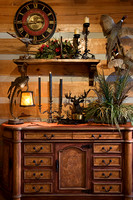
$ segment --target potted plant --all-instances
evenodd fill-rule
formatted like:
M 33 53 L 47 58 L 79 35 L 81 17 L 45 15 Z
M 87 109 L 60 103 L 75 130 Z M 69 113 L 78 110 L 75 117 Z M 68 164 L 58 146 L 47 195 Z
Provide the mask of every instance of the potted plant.
M 116 125 L 119 130 L 119 124 L 124 124 L 128 121 L 131 121 L 133 117 L 133 106 L 131 105 L 124 104 L 124 100 L 128 97 L 128 93 L 129 91 L 133 86 L 133 84 L 129 84 L 129 72 L 128 70 L 123 73 L 117 72 L 116 80 L 112 83 L 112 84 L 106 80 L 104 74 L 102 75 L 98 75 L 97 79 L 99 84 L 98 85 L 94 90 L 97 95 L 97 100 L 94 101 L 88 104 L 88 106 L 86 109 L 86 120 L 90 120 L 95 122 L 109 124 Z

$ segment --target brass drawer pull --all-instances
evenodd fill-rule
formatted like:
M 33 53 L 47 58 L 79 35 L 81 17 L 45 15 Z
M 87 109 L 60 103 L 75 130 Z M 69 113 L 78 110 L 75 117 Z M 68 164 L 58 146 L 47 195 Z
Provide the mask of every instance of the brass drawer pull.
M 111 192 L 109 191 L 113 188 L 112 187 L 111 185 L 110 188 L 108 190 L 104 187 L 101 188 L 106 192 Z
M 96 138 L 94 134 L 92 134 L 92 137 L 95 139 L 100 139 L 101 135 L 100 133 L 99 136 Z
M 36 160 L 33 160 L 33 164 L 34 162 L 36 166 L 39 166 L 42 162 L 43 164 L 43 159 L 42 161 L 41 159 L 39 163 L 36 163 Z
M 33 150 L 35 150 L 35 152 L 40 152 L 43 148 L 44 147 L 39 147 L 41 148 L 37 150 L 36 147 L 33 147 Z
M 44 133 L 44 138 L 45 136 L 47 140 L 52 139 L 53 136 L 54 138 L 54 134 L 53 134 L 50 136 L 49 137 L 45 134 Z
M 112 148 L 111 146 L 107 151 L 104 146 L 103 148 L 102 146 L 102 150 L 104 150 L 104 152 L 108 153 L 108 151 L 109 153 Z
M 39 180 L 43 175 L 43 173 L 41 173 L 39 177 L 36 177 L 36 173 L 33 173 L 33 175 L 35 178 L 35 179 Z
M 42 185 L 39 189 L 40 190 L 36 190 L 36 187 L 34 186 L 31 188 L 36 191 L 34 192 L 41 192 L 39 191 L 43 189 Z
M 109 175 L 107 177 L 103 172 L 102 175 L 104 178 L 108 178 L 113 175 L 111 174 L 113 173 L 109 173 Z
M 109 160 L 109 163 L 106 163 L 105 160 L 102 160 L 102 164 L 103 162 L 106 166 L 111 165 L 109 164 L 113 161 L 111 160 Z

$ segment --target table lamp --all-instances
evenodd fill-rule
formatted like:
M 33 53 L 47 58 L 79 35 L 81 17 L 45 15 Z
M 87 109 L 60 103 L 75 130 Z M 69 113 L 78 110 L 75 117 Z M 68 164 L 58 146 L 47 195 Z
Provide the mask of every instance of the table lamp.
M 24 123 L 23 119 L 21 119 L 17 117 L 13 114 L 13 104 L 15 103 L 14 98 L 14 97 L 16 93 L 16 91 L 18 96 L 21 91 L 20 104 L 20 106 L 27 107 L 34 106 L 33 97 L 33 93 L 32 91 L 28 91 L 28 85 L 29 77 L 27 76 L 20 76 L 22 77 L 17 77 L 12 83 L 11 81 L 11 85 L 8 90 L 8 97 L 10 100 L 10 112 L 12 117 L 13 118 L 8 120 L 8 124 L 22 124 Z M 26 91 L 22 91 L 22 89 L 26 86 L 27 86 L 27 90 Z

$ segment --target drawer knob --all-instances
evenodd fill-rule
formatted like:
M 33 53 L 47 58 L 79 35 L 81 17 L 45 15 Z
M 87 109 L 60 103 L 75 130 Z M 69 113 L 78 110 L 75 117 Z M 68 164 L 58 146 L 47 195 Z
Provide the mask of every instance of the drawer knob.
M 49 140 L 53 138 L 54 136 L 54 134 L 50 135 L 52 136 L 46 136 L 48 135 L 44 134 L 44 138 L 45 136 L 47 140 Z
M 38 178 L 36 175 L 36 173 L 33 173 L 33 175 L 35 178 L 35 179 L 39 180 L 43 175 L 43 173 L 40 174 Z
M 105 150 L 103 151 L 107 153 L 111 151 L 112 147 L 110 147 L 107 151 L 104 146 L 103 148 L 102 146 L 102 150 Z
M 102 160 L 102 164 L 103 162 L 106 166 L 111 165 L 109 164 L 113 161 L 111 160 L 110 159 L 108 163 L 106 163 L 105 160 Z
M 38 164 L 35 159 L 34 161 L 33 159 L 33 164 L 34 162 L 36 166 L 39 166 L 42 162 L 43 164 L 43 160 L 40 160 Z
M 37 150 L 36 147 L 33 147 L 33 150 L 35 150 L 35 152 L 40 152 L 43 148 L 44 147 L 39 147 L 41 148 Z
M 113 188 L 112 187 L 111 185 L 110 188 L 108 190 L 104 187 L 101 188 L 106 192 L 111 192 L 109 191 Z
M 104 178 L 108 178 L 113 175 L 111 174 L 113 173 L 109 173 L 108 177 L 107 175 L 106 177 L 105 173 L 102 173 L 102 175 Z
M 92 137 L 95 139 L 100 139 L 101 135 L 100 133 L 99 136 L 96 138 L 94 134 L 92 134 Z
M 34 192 L 41 192 L 39 191 L 43 189 L 42 185 L 38 190 L 37 190 L 35 186 L 33 186 L 32 189 L 36 191 Z

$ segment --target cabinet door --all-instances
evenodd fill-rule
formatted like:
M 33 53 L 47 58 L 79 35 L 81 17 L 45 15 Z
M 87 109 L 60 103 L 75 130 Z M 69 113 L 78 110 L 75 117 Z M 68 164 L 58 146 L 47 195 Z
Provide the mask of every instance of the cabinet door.
M 11 191 L 12 182 L 11 184 L 12 176 L 12 143 L 8 142 L 9 141 L 4 141 L 3 144 L 3 157 L 2 166 L 3 164 L 2 169 L 2 182 L 3 186 L 6 190 Z
M 57 192 L 63 193 L 66 192 L 66 193 L 71 191 L 71 193 L 77 191 L 75 192 L 82 193 L 88 191 L 91 189 L 91 153 L 92 149 L 90 144 L 82 143 L 69 143 L 65 144 L 59 143 L 61 144 L 56 144 L 55 148 L 56 156 L 55 154 L 56 160 L 56 180 L 57 178 L 56 184 L 57 182 L 56 188 Z

